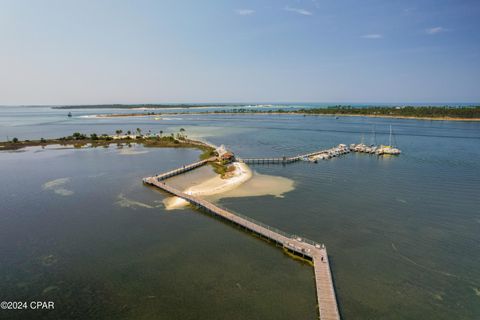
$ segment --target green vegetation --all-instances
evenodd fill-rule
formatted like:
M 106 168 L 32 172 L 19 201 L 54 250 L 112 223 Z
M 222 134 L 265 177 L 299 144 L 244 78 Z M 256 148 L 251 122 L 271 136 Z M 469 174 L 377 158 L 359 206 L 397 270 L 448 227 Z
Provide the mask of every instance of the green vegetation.
M 222 177 L 224 177 L 227 172 L 228 168 L 227 165 L 225 165 L 221 163 L 216 162 L 212 162 L 211 164 L 215 173 L 219 174 Z
M 200 156 L 200 159 L 203 160 L 210 158 L 217 155 L 215 151 L 211 148 L 205 148 L 204 147 L 203 152 Z
M 413 106 L 385 107 L 361 107 L 343 106 L 340 105 L 323 108 L 308 108 L 293 110 L 277 109 L 263 110 L 239 108 L 226 110 L 217 110 L 209 113 L 226 113 L 249 114 L 255 113 L 260 114 L 292 114 L 315 115 L 354 115 L 363 116 L 396 117 L 408 117 L 442 119 L 461 119 L 465 120 L 472 119 L 480 119 L 480 106 L 464 107 L 452 107 L 446 106 L 442 107 L 430 106 L 421 106 L 417 107 Z
M 469 119 L 480 118 L 480 106 L 472 107 L 436 107 L 428 106 L 416 107 L 412 106 L 396 107 L 369 107 L 357 108 L 349 106 L 333 106 L 335 107 L 308 109 L 303 109 L 296 111 L 297 113 L 310 114 L 351 115 L 359 115 L 388 116 L 430 118 L 458 118 Z
M 216 162 L 212 162 L 211 164 L 213 168 L 215 173 L 219 174 L 222 178 L 226 176 L 229 172 L 231 172 L 235 170 L 234 166 L 232 166 L 230 165 L 230 161 L 226 160 L 221 160 L 223 161 Z
M 34 146 L 43 146 L 47 144 L 72 145 L 77 148 L 87 145 L 94 147 L 101 146 L 106 147 L 114 141 L 119 145 L 128 145 L 132 142 L 141 144 L 145 147 L 175 147 L 196 148 L 203 151 L 202 157 L 205 156 L 210 157 L 214 154 L 214 150 L 210 147 L 200 142 L 186 139 L 186 135 L 184 135 L 185 129 L 175 137 L 174 133 L 165 136 L 157 135 L 141 135 L 142 130 L 138 127 L 135 131 L 139 134 L 134 139 L 129 136 L 125 137 L 119 137 L 119 133 L 124 132 L 121 130 L 115 130 L 116 136 L 111 136 L 105 133 L 100 135 L 96 133 L 92 133 L 88 135 L 75 131 L 72 135 L 55 139 L 49 139 L 31 140 L 19 141 L 16 137 L 12 141 L 0 142 L 0 150 L 14 150 Z
M 74 139 L 72 140 L 83 140 L 87 139 L 87 136 L 84 134 L 78 133 L 80 132 L 76 132 L 72 134 L 73 135 L 66 138 L 66 139 L 70 140 Z

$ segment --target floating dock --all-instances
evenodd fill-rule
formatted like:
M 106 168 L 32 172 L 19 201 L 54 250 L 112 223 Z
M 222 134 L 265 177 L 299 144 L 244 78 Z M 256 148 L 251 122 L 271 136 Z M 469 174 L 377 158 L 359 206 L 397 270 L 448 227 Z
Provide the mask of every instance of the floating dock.
M 327 251 L 324 245 L 310 240 L 286 233 L 277 229 L 264 224 L 253 219 L 227 210 L 205 200 L 183 192 L 167 184 L 164 180 L 170 177 L 177 175 L 204 165 L 210 161 L 214 161 L 216 158 L 210 158 L 152 177 L 143 178 L 143 183 L 153 186 L 185 200 L 199 209 L 222 219 L 228 221 L 265 239 L 274 243 L 290 253 L 308 260 L 313 263 L 314 269 L 316 288 L 319 316 L 319 320 L 339 320 L 340 318 Z

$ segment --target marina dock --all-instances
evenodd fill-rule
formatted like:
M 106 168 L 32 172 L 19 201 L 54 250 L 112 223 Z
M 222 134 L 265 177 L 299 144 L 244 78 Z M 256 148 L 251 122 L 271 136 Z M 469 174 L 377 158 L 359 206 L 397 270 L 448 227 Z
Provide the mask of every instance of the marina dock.
M 327 149 L 317 151 L 305 154 L 298 155 L 291 157 L 284 157 L 262 158 L 238 158 L 237 160 L 244 163 L 249 164 L 287 164 L 292 163 L 303 160 L 312 161 L 319 159 L 326 159 L 341 155 L 350 152 L 346 145 L 339 145 L 339 146 Z
M 336 147 L 331 148 L 295 156 L 291 157 L 254 158 L 237 158 L 238 161 L 248 164 L 288 164 L 303 160 L 305 161 L 316 162 L 319 160 L 325 160 L 352 152 L 366 153 L 373 154 L 380 156 L 385 155 L 398 155 L 402 152 L 398 149 L 390 146 L 369 146 L 362 144 L 351 144 L 349 148 L 346 144 L 341 144 Z
M 239 162 L 242 162 L 248 164 L 283 164 L 292 163 L 301 160 L 301 158 L 297 157 L 288 157 L 290 158 L 284 157 L 279 157 L 275 158 L 252 158 L 238 159 Z
M 148 177 L 143 179 L 144 183 L 158 188 L 162 190 L 185 200 L 197 208 L 202 210 L 212 215 L 227 221 L 257 235 L 266 240 L 273 243 L 294 255 L 313 262 L 314 269 L 319 316 L 319 320 L 339 320 L 340 316 L 336 299 L 327 251 L 324 245 L 304 238 L 289 234 L 250 218 L 222 208 L 210 202 L 192 195 L 183 192 L 167 184 L 164 180 L 168 178 L 196 168 L 206 164 L 207 162 L 215 160 L 215 158 L 210 158 L 153 177 Z M 288 159 L 296 159 L 302 156 L 298 156 Z

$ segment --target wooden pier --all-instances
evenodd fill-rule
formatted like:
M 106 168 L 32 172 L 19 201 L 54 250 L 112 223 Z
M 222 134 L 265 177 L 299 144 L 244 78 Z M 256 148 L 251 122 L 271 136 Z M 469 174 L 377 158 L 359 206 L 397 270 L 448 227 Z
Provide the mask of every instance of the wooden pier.
M 153 177 L 148 177 L 143 179 L 144 183 L 158 188 L 183 199 L 195 206 L 213 215 L 228 221 L 240 227 L 258 235 L 267 240 L 272 242 L 293 254 L 309 260 L 313 262 L 315 278 L 318 307 L 320 320 L 338 320 L 340 319 L 327 252 L 325 246 L 316 242 L 286 233 L 250 218 L 219 207 L 205 200 L 183 192 L 165 183 L 166 178 L 188 171 L 203 165 L 213 159 L 208 159 Z
M 282 157 L 280 158 L 254 158 L 238 159 L 239 162 L 242 162 L 248 164 L 283 164 L 292 163 L 300 160 L 300 158 L 295 157 L 285 158 L 287 157 Z
M 181 174 L 185 172 L 190 171 L 206 164 L 210 162 L 216 161 L 218 159 L 216 157 L 213 157 L 193 163 L 167 172 L 156 175 L 155 178 L 160 181 Z
M 238 158 L 237 160 L 244 163 L 249 164 L 287 164 L 292 163 L 313 157 L 322 154 L 329 154 L 339 147 L 333 147 L 335 148 L 326 149 L 313 152 L 305 154 L 298 155 L 291 157 L 286 157 L 260 158 Z

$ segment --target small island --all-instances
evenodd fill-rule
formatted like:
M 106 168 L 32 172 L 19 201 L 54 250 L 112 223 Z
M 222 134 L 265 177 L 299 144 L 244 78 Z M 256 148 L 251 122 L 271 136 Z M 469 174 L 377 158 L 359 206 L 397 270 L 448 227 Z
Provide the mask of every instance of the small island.
M 186 130 L 182 128 L 176 133 L 165 134 L 162 130 L 157 133 L 148 132 L 144 134 L 140 128 L 136 128 L 135 132 L 130 131 L 116 130 L 116 135 L 100 134 L 92 133 L 88 135 L 78 132 L 74 132 L 71 136 L 49 139 L 42 138 L 38 140 L 20 140 L 15 137 L 9 141 L 0 142 L 0 151 L 8 151 L 17 150 L 28 147 L 43 147 L 51 145 L 71 146 L 75 148 L 90 147 L 103 147 L 107 148 L 113 144 L 120 147 L 129 146 L 134 143 L 143 145 L 144 147 L 165 148 L 195 148 L 203 151 L 199 158 L 202 160 L 217 157 L 217 161 L 209 162 L 213 169 L 222 179 L 226 179 L 230 177 L 235 169 L 231 164 L 234 158 L 234 154 L 226 150 L 222 146 L 218 148 L 202 141 L 190 139 L 185 135 Z

